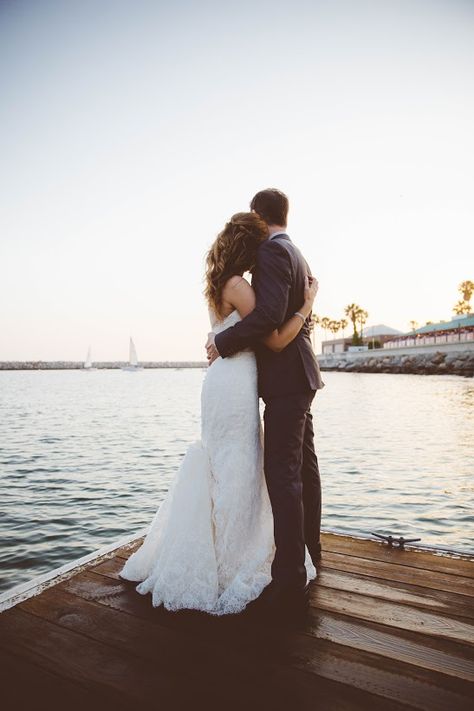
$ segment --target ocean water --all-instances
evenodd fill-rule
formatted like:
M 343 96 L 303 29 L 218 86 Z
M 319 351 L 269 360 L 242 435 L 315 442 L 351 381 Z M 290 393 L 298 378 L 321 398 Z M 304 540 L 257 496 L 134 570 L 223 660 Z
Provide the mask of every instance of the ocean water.
M 197 368 L 128 373 L 117 370 L 93 371 L 28 371 L 0 372 L 0 591 L 75 559 L 148 525 L 164 496 L 189 443 L 200 437 L 200 390 L 205 371 Z M 430 376 L 325 372 L 326 387 L 317 393 L 313 406 L 317 450 L 323 482 L 323 528 L 366 535 L 373 531 L 422 538 L 422 543 L 471 551 L 474 547 L 474 380 L 451 376 Z

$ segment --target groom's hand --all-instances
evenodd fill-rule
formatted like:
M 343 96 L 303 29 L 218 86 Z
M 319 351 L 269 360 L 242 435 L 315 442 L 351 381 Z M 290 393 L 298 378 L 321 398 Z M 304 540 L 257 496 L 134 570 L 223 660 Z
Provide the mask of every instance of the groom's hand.
M 216 347 L 214 342 L 215 334 L 212 332 L 208 334 L 208 338 L 205 347 L 206 347 L 208 364 L 210 366 L 220 355 Z

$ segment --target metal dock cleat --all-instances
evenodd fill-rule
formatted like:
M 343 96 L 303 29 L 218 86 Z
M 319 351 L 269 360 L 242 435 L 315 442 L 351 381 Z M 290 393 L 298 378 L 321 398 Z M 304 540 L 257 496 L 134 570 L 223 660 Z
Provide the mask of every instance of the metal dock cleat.
M 417 542 L 421 540 L 421 538 L 406 539 L 402 536 L 398 537 L 395 537 L 391 535 L 386 536 L 386 535 L 376 533 L 375 531 L 370 533 L 383 541 L 387 542 L 389 547 L 392 547 L 397 544 L 400 549 L 404 549 L 405 544 L 410 543 Z

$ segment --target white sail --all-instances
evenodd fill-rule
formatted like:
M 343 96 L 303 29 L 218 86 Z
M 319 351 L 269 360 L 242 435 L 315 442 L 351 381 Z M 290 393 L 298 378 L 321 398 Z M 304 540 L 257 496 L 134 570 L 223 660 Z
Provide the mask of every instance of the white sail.
M 129 356 L 129 364 L 132 366 L 137 366 L 138 362 L 136 350 L 133 340 L 130 337 Z
M 91 368 L 92 364 L 91 355 L 91 347 L 89 347 L 88 350 L 86 359 L 84 363 L 84 368 Z

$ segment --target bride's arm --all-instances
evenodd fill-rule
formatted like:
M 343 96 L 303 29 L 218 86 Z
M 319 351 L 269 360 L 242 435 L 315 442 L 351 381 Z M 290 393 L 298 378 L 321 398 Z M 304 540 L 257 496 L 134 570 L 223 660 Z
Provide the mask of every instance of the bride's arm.
M 225 286 L 223 292 L 223 301 L 228 305 L 236 309 L 242 319 L 254 310 L 256 302 L 255 292 L 249 283 L 242 277 L 232 277 Z M 296 337 L 303 326 L 303 320 L 299 315 L 294 315 L 289 319 L 278 329 L 276 329 L 263 339 L 261 340 L 267 347 L 276 352 L 280 352 Z M 312 308 L 318 287 L 317 279 L 313 279 L 310 285 L 307 280 L 304 297 L 304 302 L 299 311 L 305 319 L 311 314 Z
M 304 322 L 311 314 L 314 301 L 318 288 L 318 281 L 313 277 L 310 284 L 307 276 L 305 282 L 304 301 L 297 313 L 302 315 L 304 319 L 300 316 L 296 314 L 290 318 L 278 329 L 272 332 L 270 335 L 263 339 L 263 342 L 267 347 L 276 352 L 282 351 L 290 342 L 294 340 L 303 326 Z

